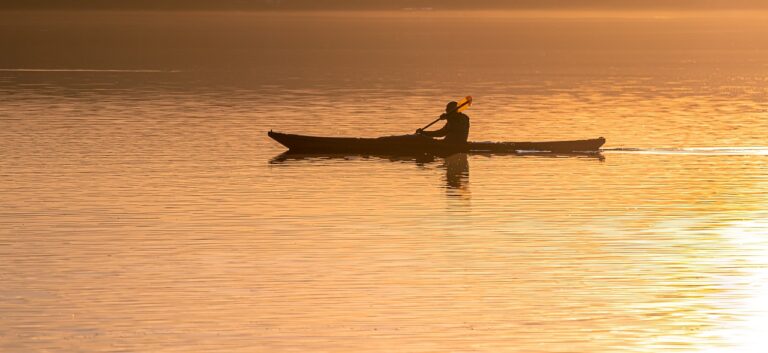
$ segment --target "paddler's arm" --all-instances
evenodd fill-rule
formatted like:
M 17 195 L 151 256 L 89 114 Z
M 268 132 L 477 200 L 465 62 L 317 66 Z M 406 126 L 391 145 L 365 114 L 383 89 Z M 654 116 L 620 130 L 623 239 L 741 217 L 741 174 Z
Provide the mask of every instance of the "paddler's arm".
M 442 137 L 447 135 L 448 131 L 448 123 L 446 123 L 441 129 L 433 131 L 425 131 L 421 129 L 417 129 L 416 133 L 419 134 L 431 137 Z M 446 118 L 446 114 L 442 114 L 444 115 L 441 115 L 441 120 L 447 119 Z

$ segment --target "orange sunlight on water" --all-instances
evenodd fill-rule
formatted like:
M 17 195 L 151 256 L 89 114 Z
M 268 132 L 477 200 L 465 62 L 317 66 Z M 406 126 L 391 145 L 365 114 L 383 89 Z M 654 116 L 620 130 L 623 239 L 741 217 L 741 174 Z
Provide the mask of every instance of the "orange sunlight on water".
M 768 83 L 768 27 L 762 13 L 617 13 L 599 12 L 288 14 L 232 12 L 0 13 L 0 52 L 14 54 L 0 57 L 0 281 L 0 352 L 61 351 L 251 352 L 255 351 L 412 352 L 762 352 L 768 316 L 768 212 Z M 472 94 L 470 141 L 516 141 L 607 137 L 606 149 L 598 155 L 506 154 L 458 154 L 450 156 L 292 155 L 265 135 L 269 129 L 300 134 L 368 137 L 410 133 L 437 117 L 446 101 Z

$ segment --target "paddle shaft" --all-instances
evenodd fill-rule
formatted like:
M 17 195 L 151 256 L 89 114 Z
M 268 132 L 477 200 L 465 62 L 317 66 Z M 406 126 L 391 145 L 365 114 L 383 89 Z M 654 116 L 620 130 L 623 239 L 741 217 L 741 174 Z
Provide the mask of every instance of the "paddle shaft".
M 453 110 L 447 113 L 447 114 L 451 114 L 454 113 L 466 105 L 471 103 L 471 100 L 468 100 L 458 106 Z M 441 117 L 435 120 L 424 127 L 420 130 L 424 130 L 428 128 L 439 121 L 443 119 L 442 116 Z

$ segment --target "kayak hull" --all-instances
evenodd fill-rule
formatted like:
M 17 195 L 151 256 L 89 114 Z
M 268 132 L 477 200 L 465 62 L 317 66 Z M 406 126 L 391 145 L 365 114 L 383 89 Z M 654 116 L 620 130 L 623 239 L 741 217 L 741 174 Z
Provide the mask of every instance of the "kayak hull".
M 597 152 L 601 146 L 605 143 L 605 139 L 601 137 L 596 139 L 564 141 L 530 142 L 470 142 L 458 144 L 445 142 L 420 135 L 412 135 L 390 136 L 375 138 L 325 137 L 290 134 L 269 131 L 267 135 L 293 152 L 304 153 L 363 153 L 396 155 L 430 153 L 441 154 L 450 153 L 471 152 L 512 153 L 523 151 L 551 152 L 556 153 L 589 152 Z

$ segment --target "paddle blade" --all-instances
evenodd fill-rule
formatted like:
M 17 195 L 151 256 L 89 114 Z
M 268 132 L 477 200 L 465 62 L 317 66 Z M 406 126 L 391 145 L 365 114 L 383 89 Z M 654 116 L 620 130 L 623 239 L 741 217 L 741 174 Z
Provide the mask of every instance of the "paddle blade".
M 472 105 L 472 97 L 470 96 L 466 96 L 466 97 L 459 101 L 457 111 L 460 112 L 464 111 Z

